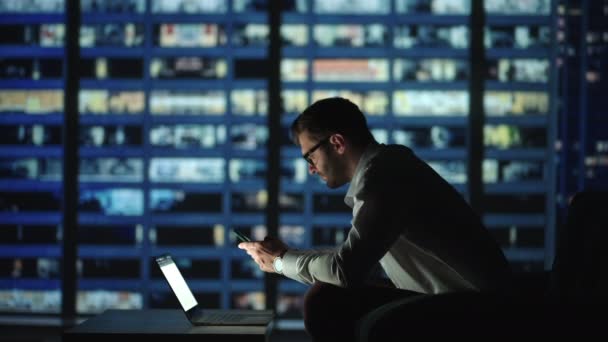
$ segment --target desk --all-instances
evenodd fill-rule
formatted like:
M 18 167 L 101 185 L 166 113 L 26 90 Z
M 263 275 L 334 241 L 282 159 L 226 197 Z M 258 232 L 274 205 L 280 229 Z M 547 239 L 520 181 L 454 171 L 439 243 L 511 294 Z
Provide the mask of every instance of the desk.
M 123 341 L 134 342 L 138 340 L 148 341 L 162 341 L 166 342 L 195 341 L 201 342 L 214 341 L 240 341 L 247 342 L 251 341 L 268 342 L 273 323 L 263 326 L 193 326 L 187 319 L 183 311 L 170 309 L 149 309 L 147 310 L 108 310 L 96 316 L 92 317 L 72 328 L 64 331 L 62 341 L 66 342 L 77 341 L 103 340 L 108 342 Z

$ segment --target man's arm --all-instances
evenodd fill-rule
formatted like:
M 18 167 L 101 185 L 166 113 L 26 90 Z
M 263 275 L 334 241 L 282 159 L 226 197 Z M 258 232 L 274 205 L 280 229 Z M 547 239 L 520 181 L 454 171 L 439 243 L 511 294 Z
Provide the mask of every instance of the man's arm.
M 374 267 L 396 241 L 407 223 L 407 215 L 413 204 L 410 197 L 404 197 L 403 185 L 395 184 L 395 180 L 403 176 L 403 169 L 392 163 L 383 162 L 372 166 L 366 170 L 364 182 L 354 197 L 352 226 L 344 243 L 334 250 L 327 251 L 309 250 L 287 250 L 283 256 L 283 275 L 307 285 L 319 281 L 344 287 L 361 285 L 366 281 Z M 278 253 L 263 247 L 264 241 L 254 243 L 241 243 L 238 247 L 246 249 L 263 271 L 272 272 L 272 261 Z
M 360 285 L 364 283 L 377 263 L 386 253 L 401 233 L 403 225 L 402 212 L 396 211 L 396 200 L 390 196 L 373 193 L 365 196 L 362 200 L 356 199 L 354 208 L 355 218 L 346 240 L 343 244 L 334 250 L 291 250 L 278 239 L 267 239 L 261 242 L 244 242 L 239 244 L 239 248 L 245 249 L 264 272 L 274 272 L 272 264 L 275 257 L 283 255 L 283 275 L 302 283 L 309 284 L 319 281 L 343 287 Z
M 287 251 L 283 258 L 283 272 L 285 276 L 301 282 L 309 284 L 319 281 L 343 287 L 361 285 L 366 281 L 374 267 L 390 248 L 401 233 L 403 225 L 402 213 L 396 210 L 396 199 L 386 193 L 382 195 L 378 192 L 369 192 L 360 199 L 355 199 L 354 209 L 355 217 L 346 241 L 334 252 L 304 251 Z

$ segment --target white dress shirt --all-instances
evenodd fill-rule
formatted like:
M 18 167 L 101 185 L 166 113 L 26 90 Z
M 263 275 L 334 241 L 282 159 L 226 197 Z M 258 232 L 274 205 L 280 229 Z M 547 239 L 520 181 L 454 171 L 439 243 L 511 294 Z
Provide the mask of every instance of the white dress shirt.
M 345 198 L 345 203 L 352 208 L 353 218 L 346 241 L 335 249 L 327 250 L 288 250 L 283 257 L 284 275 L 299 282 L 310 284 L 319 281 L 343 287 L 361 285 L 367 280 L 375 266 L 379 263 L 388 277 L 397 288 L 424 293 L 439 293 L 462 290 L 495 290 L 508 286 L 510 279 L 510 270 L 507 262 L 499 247 L 460 194 L 408 148 L 404 146 L 372 143 L 367 147 L 359 161 Z

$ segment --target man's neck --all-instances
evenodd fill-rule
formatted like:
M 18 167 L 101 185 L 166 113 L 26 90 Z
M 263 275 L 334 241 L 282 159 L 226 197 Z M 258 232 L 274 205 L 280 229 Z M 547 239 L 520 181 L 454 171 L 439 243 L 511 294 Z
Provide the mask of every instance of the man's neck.
M 348 158 L 347 163 L 348 167 L 347 171 L 348 173 L 349 181 L 353 181 L 352 180 L 354 176 L 358 165 L 365 151 L 373 142 L 371 142 L 366 145 L 362 147 L 358 148 L 353 148 L 352 151 L 347 158 Z

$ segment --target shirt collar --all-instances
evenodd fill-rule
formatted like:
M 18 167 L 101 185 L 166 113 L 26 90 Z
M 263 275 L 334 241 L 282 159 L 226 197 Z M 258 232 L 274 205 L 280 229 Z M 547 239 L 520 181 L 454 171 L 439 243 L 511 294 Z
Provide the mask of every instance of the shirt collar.
M 352 208 L 354 205 L 354 196 L 358 193 L 359 188 L 364 184 L 361 184 L 361 180 L 370 161 L 379 151 L 383 144 L 379 144 L 375 142 L 371 142 L 373 143 L 368 144 L 365 149 L 359 160 L 344 200 L 347 205 Z

